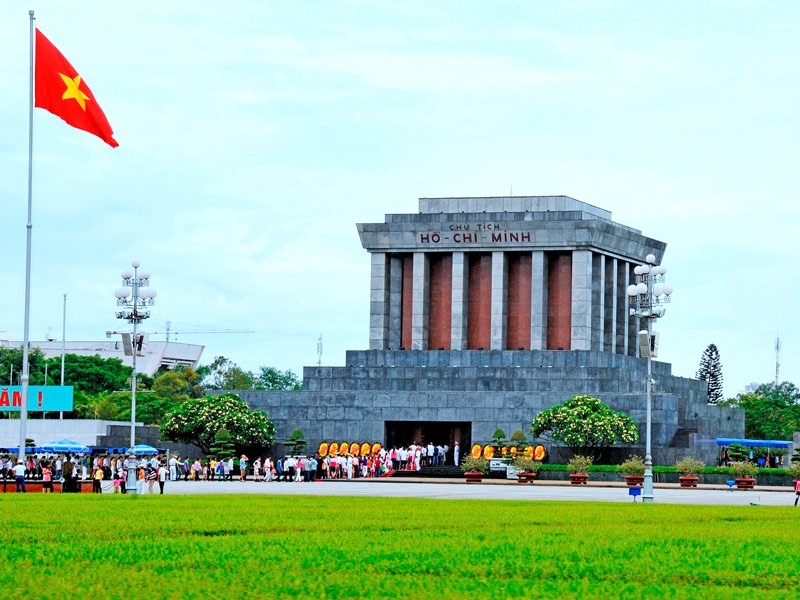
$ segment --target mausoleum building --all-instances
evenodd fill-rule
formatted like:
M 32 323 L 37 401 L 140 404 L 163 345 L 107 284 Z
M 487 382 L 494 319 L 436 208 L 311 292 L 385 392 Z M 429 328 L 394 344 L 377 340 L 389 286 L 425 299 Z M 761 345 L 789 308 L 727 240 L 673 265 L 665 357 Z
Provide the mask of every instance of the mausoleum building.
M 305 367 L 302 392 L 239 392 L 250 405 L 265 411 L 277 424 L 279 441 L 297 427 L 303 430 L 313 449 L 321 442 L 380 442 L 389 446 L 416 442 L 452 445 L 488 442 L 496 428 L 526 431 L 535 414 L 580 392 L 596 396 L 617 410 L 624 411 L 640 424 L 641 445 L 619 451 L 644 453 L 646 360 L 637 357 L 637 321 L 630 314 L 626 289 L 635 280 L 633 269 L 652 253 L 660 264 L 667 244 L 613 221 L 610 212 L 566 196 L 533 196 L 529 197 L 422 198 L 417 214 L 388 214 L 383 223 L 357 224 L 362 245 L 371 255 L 369 349 L 348 351 L 344 367 Z M 715 437 L 741 437 L 744 427 L 743 411 L 708 405 L 706 383 L 672 375 L 669 363 L 653 362 L 653 453 L 656 464 L 668 464 L 688 453 L 712 462 Z

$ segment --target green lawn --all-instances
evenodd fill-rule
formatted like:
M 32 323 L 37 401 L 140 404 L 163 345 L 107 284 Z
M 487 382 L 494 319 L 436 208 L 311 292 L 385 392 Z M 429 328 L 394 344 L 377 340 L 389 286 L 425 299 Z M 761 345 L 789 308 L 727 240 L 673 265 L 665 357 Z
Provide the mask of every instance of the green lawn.
M 590 503 L 259 496 L 132 496 L 54 495 L 4 495 L 0 501 L 5 518 L 0 547 L 0 598 L 113 598 L 401 598 L 405 600 L 496 598 L 796 598 L 800 589 L 800 507 L 728 507 Z M 71 591 L 76 585 L 83 591 L 77 596 Z

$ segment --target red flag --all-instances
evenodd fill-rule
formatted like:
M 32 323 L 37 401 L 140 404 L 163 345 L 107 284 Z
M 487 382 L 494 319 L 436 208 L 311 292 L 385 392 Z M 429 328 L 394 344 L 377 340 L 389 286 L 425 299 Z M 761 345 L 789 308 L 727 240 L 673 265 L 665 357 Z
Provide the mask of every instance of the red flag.
M 104 113 L 96 102 L 90 89 L 74 68 L 60 52 L 40 31 L 36 28 L 35 62 L 35 106 L 46 110 L 59 117 L 72 126 L 96 135 L 112 147 L 119 145 L 113 137 L 113 132 Z

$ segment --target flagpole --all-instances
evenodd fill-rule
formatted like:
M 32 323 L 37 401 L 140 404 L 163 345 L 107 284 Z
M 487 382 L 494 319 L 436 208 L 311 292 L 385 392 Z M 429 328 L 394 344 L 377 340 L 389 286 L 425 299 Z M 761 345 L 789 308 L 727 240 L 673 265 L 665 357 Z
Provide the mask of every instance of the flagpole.
M 34 10 L 29 10 L 30 26 L 30 63 L 29 86 L 29 127 L 28 202 L 26 248 L 26 268 L 25 291 L 23 347 L 21 389 L 20 434 L 19 459 L 24 460 L 26 447 L 26 431 L 28 407 L 29 367 L 29 347 L 31 268 L 32 224 L 32 163 L 33 141 L 34 78 Z

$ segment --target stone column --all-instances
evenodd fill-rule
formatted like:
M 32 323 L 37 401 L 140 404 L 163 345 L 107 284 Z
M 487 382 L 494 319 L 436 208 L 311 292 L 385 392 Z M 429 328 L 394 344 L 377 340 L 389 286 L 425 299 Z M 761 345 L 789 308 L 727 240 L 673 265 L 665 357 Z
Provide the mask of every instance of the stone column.
M 466 256 L 464 252 L 454 252 L 452 256 L 452 293 L 451 334 L 451 350 L 464 350 L 467 346 L 467 266 Z
M 571 327 L 571 350 L 591 350 L 592 314 L 592 251 L 576 250 L 572 254 L 572 294 Z
M 605 322 L 605 333 L 603 346 L 603 350 L 609 352 L 618 352 L 616 345 L 617 341 L 617 323 L 618 307 L 617 264 L 618 262 L 616 258 L 606 257 L 605 276 L 605 297 L 606 307 L 604 320 Z
M 416 251 L 413 255 L 413 280 L 412 303 L 412 350 L 427 350 L 428 338 L 428 319 L 429 275 L 428 262 L 425 253 Z
M 630 338 L 629 331 L 631 327 L 631 321 L 635 322 L 635 317 L 630 317 L 629 312 L 630 305 L 626 290 L 630 280 L 630 264 L 623 260 L 617 260 L 617 278 L 616 295 L 618 304 L 617 309 L 616 352 L 625 355 L 630 355 L 629 342 Z M 635 346 L 633 350 L 635 354 Z
M 531 304 L 531 350 L 542 350 L 546 349 L 547 316 L 546 312 L 547 300 L 547 281 L 546 272 L 545 255 L 543 251 L 532 251 L 532 278 L 531 291 L 532 295 Z
M 381 350 L 386 349 L 389 335 L 389 296 L 387 270 L 387 253 L 372 252 L 371 257 L 371 279 L 370 302 L 370 332 L 369 349 L 374 350 Z
M 401 330 L 402 320 L 402 296 L 403 274 L 403 261 L 401 257 L 393 256 L 390 255 L 389 264 L 389 322 L 388 349 L 397 350 L 402 346 L 402 334 Z
M 640 324 L 637 316 L 629 316 L 629 310 L 627 310 L 628 318 L 627 324 L 626 353 L 631 356 L 638 356 L 638 346 L 637 335 Z M 627 287 L 635 283 L 636 276 L 633 271 L 636 265 L 632 263 L 625 263 L 626 280 L 622 291 L 625 295 L 626 301 L 630 304 L 627 295 Z
M 504 251 L 492 252 L 491 299 L 491 341 L 490 350 L 506 350 L 507 304 L 507 263 Z
M 605 334 L 605 304 L 606 300 L 605 287 L 605 280 L 606 276 L 605 265 L 605 256 L 598 253 L 593 253 L 592 259 L 591 296 L 592 300 L 591 311 L 591 345 L 590 349 L 597 350 L 603 350 Z

